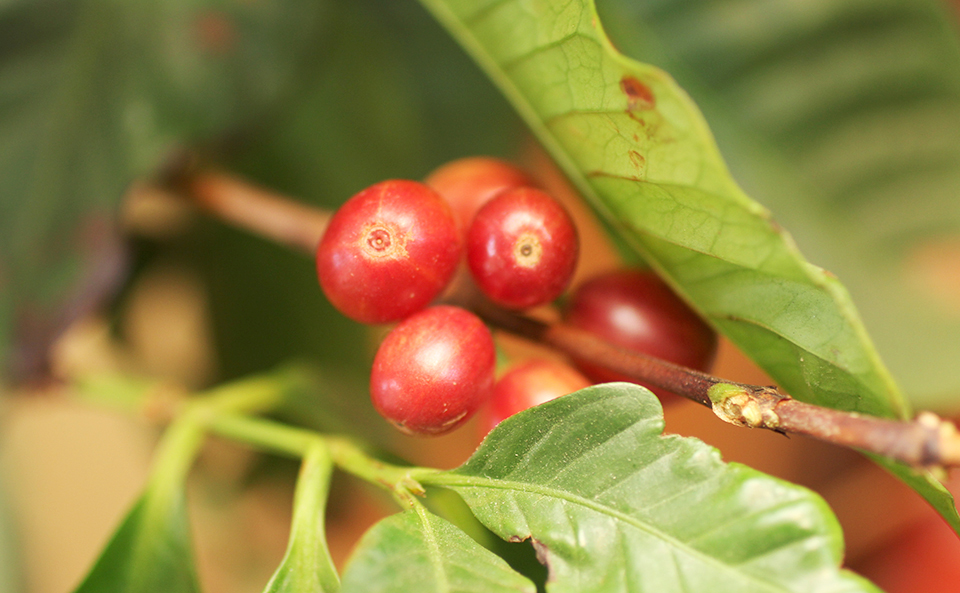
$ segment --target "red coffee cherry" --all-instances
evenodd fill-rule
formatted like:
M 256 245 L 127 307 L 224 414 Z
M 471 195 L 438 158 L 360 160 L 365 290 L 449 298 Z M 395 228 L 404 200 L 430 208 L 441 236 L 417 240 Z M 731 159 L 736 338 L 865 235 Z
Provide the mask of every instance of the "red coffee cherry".
M 680 365 L 703 371 L 707 371 L 715 356 L 718 340 L 715 332 L 653 272 L 637 270 L 621 270 L 595 277 L 576 288 L 565 305 L 563 315 L 565 320 L 572 325 L 591 332 L 614 344 Z M 628 381 L 632 379 L 583 361 L 577 361 L 577 366 L 589 377 L 597 382 Z
M 460 233 L 448 204 L 433 190 L 421 183 L 404 180 L 389 180 L 374 185 L 353 196 L 334 214 L 318 247 L 316 258 L 318 277 L 323 291 L 334 306 L 349 318 L 365 323 L 383 323 L 399 320 L 427 306 L 445 287 L 452 277 L 462 253 Z
M 592 385 L 591 381 L 574 368 L 564 363 L 543 359 L 533 359 L 514 366 L 503 375 L 495 384 L 489 404 L 481 409 L 479 428 L 481 437 L 485 435 L 503 420 L 519 412 Z
M 417 313 L 403 321 L 387 335 L 376 354 L 371 375 L 371 397 L 376 410 L 403 432 L 420 435 L 439 435 L 452 430 L 464 422 L 489 398 L 494 383 L 495 350 L 491 333 L 479 318 L 464 309 L 451 306 L 436 306 Z
M 523 187 L 504 191 L 487 202 L 476 214 L 467 235 L 467 262 L 474 279 L 482 291 L 493 301 L 506 308 L 521 309 L 546 303 L 560 295 L 568 285 L 575 269 L 579 250 L 578 235 L 573 221 L 562 205 L 544 192 L 535 188 Z
M 478 156 L 459 159 L 448 163 L 436 169 L 425 179 L 425 183 L 436 191 L 448 201 L 465 233 L 477 211 L 490 199 L 504 190 L 517 187 L 534 185 L 531 179 L 519 168 L 507 162 L 495 158 Z

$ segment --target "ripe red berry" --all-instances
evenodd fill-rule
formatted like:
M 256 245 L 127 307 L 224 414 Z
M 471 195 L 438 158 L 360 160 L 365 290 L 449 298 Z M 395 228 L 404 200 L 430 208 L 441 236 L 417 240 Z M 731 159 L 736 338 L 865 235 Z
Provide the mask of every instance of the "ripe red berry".
M 579 251 L 579 246 L 576 228 L 569 214 L 557 201 L 541 190 L 524 187 L 504 191 L 487 202 L 476 214 L 467 235 L 467 262 L 476 283 L 490 299 L 506 308 L 521 309 L 549 302 L 561 294 L 569 283 L 575 268 Z
M 507 162 L 489 157 L 467 157 L 450 162 L 436 169 L 425 179 L 425 183 L 434 189 L 447 200 L 464 231 L 468 228 L 476 212 L 490 199 L 499 193 L 510 188 L 533 185 L 532 180 L 519 168 Z
M 488 399 L 493 386 L 495 359 L 495 349 L 490 331 L 477 316 L 463 309 L 451 306 L 435 306 L 413 315 L 402 322 L 387 335 L 376 354 L 371 375 L 371 397 L 377 411 L 401 430 L 410 434 L 437 435 L 450 431 L 464 422 Z
M 433 190 L 421 183 L 403 180 L 389 180 L 374 185 L 353 196 L 333 215 L 317 250 L 316 263 L 319 280 L 325 294 L 338 310 L 352 319 L 366 323 L 382 323 L 399 320 L 427 306 L 445 287 L 450 280 L 460 259 L 462 246 L 457 224 L 447 203 Z
M 483 437 L 503 420 L 519 412 L 592 385 L 591 381 L 569 365 L 545 359 L 533 359 L 517 365 L 508 370 L 495 384 L 489 404 L 481 409 L 479 429 Z
M 943 593 L 957 593 L 960 582 L 960 563 L 956 562 L 960 554 L 960 545 L 955 534 L 943 520 L 930 511 L 922 512 L 912 509 L 909 516 L 918 515 L 915 520 L 907 522 L 893 533 L 875 542 L 864 558 L 858 559 L 855 569 L 889 593 L 913 593 L 919 591 Z
M 575 289 L 564 307 L 564 318 L 568 323 L 591 332 L 617 345 L 680 365 L 703 371 L 708 369 L 714 358 L 717 346 L 717 334 L 657 276 L 653 272 L 637 270 L 621 270 L 599 276 L 584 283 Z M 578 361 L 577 365 L 589 377 L 598 382 L 627 381 L 631 379 L 590 363 Z

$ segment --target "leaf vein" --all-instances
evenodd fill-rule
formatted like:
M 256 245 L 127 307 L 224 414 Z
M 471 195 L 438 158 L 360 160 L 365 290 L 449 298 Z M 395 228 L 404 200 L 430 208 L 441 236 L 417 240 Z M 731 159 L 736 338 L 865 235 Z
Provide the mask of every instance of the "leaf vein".
M 572 492 L 529 483 L 500 480 L 485 477 L 455 474 L 437 474 L 424 481 L 442 486 L 467 489 L 486 488 L 500 490 L 515 491 L 526 494 L 534 494 L 581 506 L 598 514 L 607 516 L 626 525 L 652 536 L 672 546 L 675 551 L 683 550 L 687 555 L 698 559 L 705 564 L 713 565 L 719 570 L 734 573 L 771 591 L 784 591 L 781 587 L 756 575 L 737 571 L 735 567 L 686 544 L 681 540 L 624 512 L 596 501 L 592 501 Z

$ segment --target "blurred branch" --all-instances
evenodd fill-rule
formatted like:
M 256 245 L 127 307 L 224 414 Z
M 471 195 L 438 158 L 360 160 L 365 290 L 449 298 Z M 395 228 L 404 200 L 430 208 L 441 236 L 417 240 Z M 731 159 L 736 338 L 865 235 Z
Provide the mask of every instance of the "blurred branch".
M 331 213 L 305 205 L 227 174 L 209 171 L 194 171 L 187 166 L 167 172 L 160 182 L 164 189 L 170 190 L 192 202 L 213 216 L 252 233 L 312 255 L 316 248 L 330 218 Z

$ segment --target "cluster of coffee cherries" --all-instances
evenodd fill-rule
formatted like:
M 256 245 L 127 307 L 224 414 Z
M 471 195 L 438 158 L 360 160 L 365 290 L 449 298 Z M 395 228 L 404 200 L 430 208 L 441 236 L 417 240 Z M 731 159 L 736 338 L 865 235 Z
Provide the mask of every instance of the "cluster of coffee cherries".
M 560 362 L 533 359 L 514 366 L 495 382 L 496 350 L 490 330 L 473 312 L 451 305 L 432 305 L 465 263 L 474 284 L 493 304 L 517 311 L 549 303 L 565 292 L 576 268 L 579 249 L 577 228 L 567 210 L 549 194 L 537 188 L 525 171 L 498 159 L 474 157 L 448 163 L 430 174 L 425 181 L 389 180 L 374 185 L 353 196 L 334 214 L 318 247 L 316 262 L 320 284 L 330 302 L 345 315 L 364 324 L 399 323 L 385 336 L 374 359 L 370 388 L 373 404 L 380 414 L 405 433 L 436 436 L 455 429 L 483 407 L 483 434 L 509 415 L 600 381 L 629 380 L 584 361 L 574 361 L 580 370 Z M 597 277 L 580 285 L 564 303 L 564 320 L 622 347 L 705 371 L 716 350 L 716 334 L 650 271 L 624 270 Z

